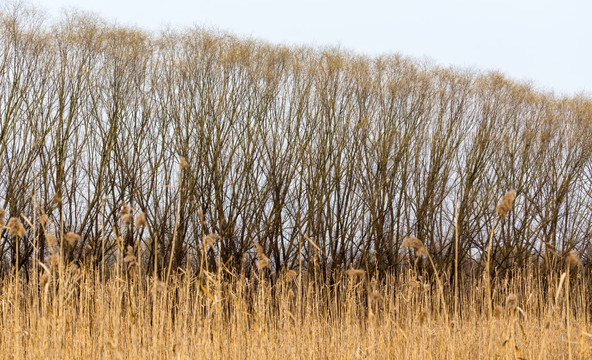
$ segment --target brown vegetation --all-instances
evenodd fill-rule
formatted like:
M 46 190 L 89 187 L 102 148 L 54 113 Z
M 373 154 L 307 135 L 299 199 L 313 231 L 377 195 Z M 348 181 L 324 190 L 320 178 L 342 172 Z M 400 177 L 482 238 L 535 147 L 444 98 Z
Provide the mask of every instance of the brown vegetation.
M 364 271 L 352 269 L 331 281 L 324 281 L 307 272 L 302 274 L 295 272 L 270 279 L 259 269 L 254 274 L 225 276 L 226 269 L 198 274 L 189 269 L 180 276 L 174 276 L 168 285 L 137 271 L 122 272 L 124 268 L 137 260 L 129 251 L 118 267 L 118 274 L 105 281 L 101 280 L 100 272 L 88 268 L 69 267 L 59 271 L 57 267 L 42 266 L 39 280 L 34 279 L 25 286 L 11 277 L 2 280 L 0 323 L 0 343 L 4 350 L 0 358 L 66 358 L 73 359 L 110 358 L 297 359 L 558 359 L 562 358 L 587 359 L 592 356 L 592 337 L 589 313 L 589 276 L 579 272 L 572 280 L 568 294 L 565 274 L 551 277 L 547 288 L 529 267 L 494 281 L 495 317 L 488 317 L 483 284 L 478 276 L 459 293 L 460 312 L 447 316 L 432 281 L 411 269 L 396 276 L 368 277 Z M 445 284 L 445 304 L 453 303 L 449 284 Z
M 202 234 L 215 233 L 222 236 L 214 253 L 239 274 L 257 265 L 251 250 L 253 240 L 261 245 L 273 271 L 293 269 L 301 262 L 305 268 L 317 258 L 323 275 L 353 266 L 366 268 L 371 254 L 377 257 L 380 271 L 398 271 L 407 264 L 400 243 L 410 235 L 422 240 L 438 268 L 443 271 L 457 260 L 460 269 L 483 268 L 498 195 L 515 188 L 496 209 L 503 219 L 493 238 L 491 253 L 492 271 L 501 272 L 533 262 L 554 270 L 559 256 L 575 249 L 589 263 L 588 237 L 592 230 L 590 187 L 592 102 L 585 98 L 558 98 L 508 80 L 495 73 L 484 74 L 426 65 L 397 55 L 369 58 L 334 49 L 287 48 L 198 29 L 154 35 L 115 26 L 83 14 L 71 13 L 50 26 L 35 11 L 18 4 L 1 14 L 0 39 L 0 205 L 11 217 L 30 216 L 36 206 L 61 243 L 64 228 L 82 237 L 70 250 L 71 261 L 100 264 L 104 257 L 113 258 L 119 236 L 127 244 L 143 248 L 144 263 L 161 273 L 172 257 L 173 268 L 200 265 Z M 2 270 L 5 275 L 15 253 L 8 231 L 0 234 Z M 23 267 L 30 269 L 35 240 L 28 225 L 22 243 Z M 143 230 L 133 228 L 134 218 L 142 213 Z M 504 216 L 516 197 L 516 211 Z M 45 246 L 38 259 L 44 260 L 48 250 Z M 455 248 L 455 222 L 458 229 L 458 244 Z M 125 205 L 126 212 L 115 211 Z
M 561 98 L 540 92 L 495 73 L 480 73 L 427 65 L 398 55 L 369 58 L 334 49 L 287 48 L 200 29 L 154 34 L 115 26 L 84 14 L 72 13 L 49 25 L 37 11 L 19 3 L 0 12 L 0 344 L 17 358 L 161 357 L 246 358 L 588 358 L 592 355 L 590 325 L 590 250 L 592 187 L 592 100 L 583 97 Z

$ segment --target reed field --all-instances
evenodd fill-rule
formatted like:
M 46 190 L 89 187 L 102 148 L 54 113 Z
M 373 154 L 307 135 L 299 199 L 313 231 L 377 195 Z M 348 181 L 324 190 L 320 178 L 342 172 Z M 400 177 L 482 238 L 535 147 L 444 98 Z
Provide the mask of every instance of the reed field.
M 169 359 L 592 359 L 592 280 L 592 99 L 585 96 L 562 97 L 510 79 L 499 73 L 444 67 L 399 55 L 368 57 L 335 48 L 288 47 L 201 28 L 152 32 L 115 25 L 89 14 L 71 11 L 54 20 L 27 3 L 8 3 L 0 9 L 0 358 L 21 359 Z
M 204 272 L 201 278 L 190 271 L 170 280 L 168 285 L 148 278 L 143 280 L 127 276 L 115 276 L 104 282 L 97 272 L 76 268 L 61 273 L 51 273 L 53 283 L 40 288 L 35 280 L 25 287 L 11 278 L 4 281 L 1 298 L 0 339 L 3 346 L 2 358 L 119 358 L 290 359 L 527 359 L 586 359 L 592 356 L 588 294 L 584 286 L 585 276 L 577 276 L 570 280 L 569 301 L 565 280 L 559 288 L 560 276 L 552 277 L 548 287 L 527 269 L 513 274 L 515 280 L 504 278 L 494 283 L 494 315 L 489 317 L 479 279 L 462 287 L 456 302 L 445 283 L 445 301 L 448 307 L 443 307 L 436 288 L 412 271 L 380 279 L 344 275 L 333 284 L 297 275 L 293 277 L 281 275 L 273 283 L 261 273 L 224 279 L 224 274 Z

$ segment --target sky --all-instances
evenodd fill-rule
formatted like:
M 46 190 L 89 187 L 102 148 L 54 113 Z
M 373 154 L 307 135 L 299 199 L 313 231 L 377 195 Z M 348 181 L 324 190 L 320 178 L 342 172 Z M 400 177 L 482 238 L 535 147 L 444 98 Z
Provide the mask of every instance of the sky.
M 528 83 L 541 90 L 561 95 L 592 95 L 592 1 L 586 0 L 360 0 L 255 0 L 159 0 L 39 0 L 30 2 L 46 11 L 51 18 L 58 18 L 65 8 L 90 11 L 108 20 L 157 32 L 166 28 L 180 28 L 198 26 L 226 31 L 241 36 L 290 45 L 334 46 L 368 55 L 376 55 L 396 53 L 441 65 L 475 69 L 481 71 L 497 70 L 502 72 L 512 79 Z

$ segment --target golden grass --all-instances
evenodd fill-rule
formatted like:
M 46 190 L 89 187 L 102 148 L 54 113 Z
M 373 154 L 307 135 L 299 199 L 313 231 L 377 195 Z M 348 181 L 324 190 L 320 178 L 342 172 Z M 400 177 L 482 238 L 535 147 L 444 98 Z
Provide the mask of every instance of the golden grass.
M 528 269 L 494 283 L 495 316 L 489 319 L 481 280 L 464 281 L 460 283 L 459 315 L 447 318 L 435 284 L 411 271 L 395 276 L 385 276 L 381 279 L 343 274 L 332 284 L 315 282 L 311 273 L 309 280 L 293 271 L 269 279 L 261 272 L 245 277 L 204 272 L 201 279 L 190 273 L 172 277 L 168 284 L 125 272 L 114 273 L 109 280 L 100 281 L 100 272 L 71 266 L 60 273 L 43 265 L 38 277 L 28 283 L 8 276 L 3 282 L 0 297 L 0 343 L 3 349 L 2 358 L 143 358 L 264 359 L 540 359 L 568 358 L 570 350 L 574 359 L 592 358 L 592 337 L 585 275 L 572 269 L 569 299 L 572 311 L 566 307 L 565 272 L 548 277 L 548 286 Z M 446 284 L 445 294 L 452 294 L 451 288 Z M 572 327 L 568 339 L 568 323 Z

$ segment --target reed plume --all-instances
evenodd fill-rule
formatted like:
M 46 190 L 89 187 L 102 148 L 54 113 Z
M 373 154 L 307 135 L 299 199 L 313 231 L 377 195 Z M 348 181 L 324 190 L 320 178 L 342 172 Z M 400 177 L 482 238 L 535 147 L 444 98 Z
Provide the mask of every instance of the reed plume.
M 123 216 L 131 213 L 133 209 L 129 205 L 125 204 L 123 204 L 120 212 L 120 216 L 123 217 Z
M 256 265 L 258 269 L 260 271 L 264 269 L 265 268 L 270 268 L 269 262 L 269 258 L 266 256 L 262 247 L 256 240 L 253 240 L 253 244 L 255 248 L 256 252 L 257 261 Z
M 46 239 L 49 246 L 54 246 L 57 242 L 57 238 L 54 234 L 50 233 L 46 233 L 45 235 L 45 239 Z
M 580 258 L 578 254 L 575 250 L 570 250 L 566 258 L 566 260 L 568 267 L 573 268 L 579 266 L 581 266 L 581 262 Z
M 404 248 L 411 248 L 415 250 L 417 256 L 423 256 L 428 255 L 427 247 L 423 244 L 423 242 L 416 237 L 406 237 L 403 242 L 401 246 Z
M 23 225 L 18 218 L 14 217 L 13 217 L 11 218 L 10 218 L 6 226 L 6 227 L 11 235 L 17 237 L 21 238 L 25 236 L 26 234 L 26 230 Z
M 49 216 L 45 214 L 43 214 L 39 219 L 39 224 L 43 227 L 45 227 L 49 221 Z
M 188 163 L 185 157 L 184 156 L 180 156 L 179 166 L 180 170 L 184 170 L 188 165 Z
M 285 273 L 285 277 L 286 281 L 289 281 L 295 278 L 298 274 L 295 270 L 289 270 Z
M 515 201 L 517 195 L 515 190 L 511 189 L 504 195 L 499 203 L 496 208 L 496 212 L 501 218 L 505 218 L 510 211 L 512 210 L 514 201 Z
M 134 254 L 134 250 L 132 246 L 131 245 L 127 247 L 124 259 L 124 262 L 128 264 L 129 267 L 133 267 L 137 265 L 137 259 L 135 255 Z
M 70 246 L 74 247 L 76 244 L 81 238 L 81 236 L 73 232 L 67 232 L 69 233 L 65 234 L 65 239 L 68 243 Z
M 212 233 L 203 238 L 203 246 L 206 251 L 210 248 L 213 247 L 216 242 L 217 241 L 221 239 L 221 238 L 219 235 Z
M 505 302 L 505 306 L 507 310 L 512 311 L 510 310 L 515 310 L 518 304 L 518 299 L 517 295 L 512 293 L 507 296 Z
M 360 278 L 364 276 L 366 272 L 364 270 L 360 269 L 355 269 L 351 268 L 353 269 L 348 269 L 346 272 L 349 277 L 354 279 L 356 278 Z
M 146 215 L 145 212 L 141 212 L 136 218 L 136 228 L 138 229 L 145 228 L 147 225 Z
M 121 216 L 121 226 L 124 227 L 129 226 L 133 223 L 134 217 L 133 219 L 133 214 L 129 213 Z

